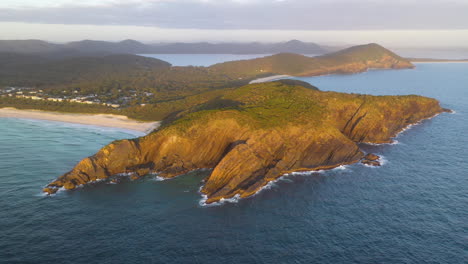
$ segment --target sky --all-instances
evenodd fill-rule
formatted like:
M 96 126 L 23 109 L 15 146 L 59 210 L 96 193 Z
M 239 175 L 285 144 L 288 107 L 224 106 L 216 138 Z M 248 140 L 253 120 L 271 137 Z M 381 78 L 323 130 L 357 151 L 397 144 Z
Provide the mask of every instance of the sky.
M 374 42 L 395 46 L 435 46 L 468 47 L 468 0 L 225 0 L 73 0 L 1 0 L 0 5 L 0 39 L 42 39 L 57 42 L 62 42 L 85 39 L 111 40 L 134 39 L 146 42 L 197 41 L 223 42 L 221 41 L 258 41 L 269 42 L 295 39 L 332 44 L 351 44 Z

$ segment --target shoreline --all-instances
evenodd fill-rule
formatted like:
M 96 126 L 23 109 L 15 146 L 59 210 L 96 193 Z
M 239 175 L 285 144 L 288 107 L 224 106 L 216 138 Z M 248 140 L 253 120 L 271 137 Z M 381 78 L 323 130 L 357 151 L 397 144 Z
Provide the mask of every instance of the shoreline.
M 275 75 L 273 76 L 266 77 L 255 79 L 249 82 L 249 84 L 262 83 L 268 82 L 285 78 L 292 77 L 294 76 L 286 75 Z
M 341 162 L 337 164 L 333 165 L 325 166 L 319 166 L 314 168 L 308 169 L 300 169 L 287 172 L 274 179 L 269 181 L 264 185 L 258 188 L 253 194 L 243 197 L 239 194 L 227 198 L 223 198 L 218 201 L 207 203 L 208 199 L 209 199 L 207 195 L 201 192 L 204 185 L 200 186 L 198 193 L 202 196 L 198 203 L 202 207 L 206 207 L 221 206 L 227 203 L 236 203 L 241 200 L 250 198 L 257 195 L 265 190 L 271 189 L 271 186 L 287 177 L 293 176 L 296 174 L 305 174 L 322 173 L 339 169 L 345 169 L 349 166 L 361 164 L 362 158 L 354 161 L 345 162 Z M 443 113 L 454 113 L 453 110 L 448 109 L 441 112 L 415 122 L 408 125 L 399 130 L 394 136 L 390 138 L 391 142 L 378 143 L 362 142 L 360 143 L 363 144 L 372 145 L 376 146 L 381 145 L 394 145 L 399 144 L 393 141 L 403 133 L 407 131 L 416 126 L 421 124 L 425 121 L 430 120 L 438 116 Z M 379 159 L 382 163 L 382 167 L 386 161 L 383 159 L 383 155 L 379 154 Z M 373 168 L 381 168 L 380 164 L 378 167 L 373 166 L 365 165 L 366 167 Z
M 0 118 L 16 118 L 40 120 L 55 121 L 75 124 L 88 125 L 103 127 L 117 128 L 139 132 L 147 134 L 160 126 L 160 122 L 145 122 L 134 120 L 122 115 L 102 114 L 84 114 L 66 113 L 37 110 L 23 110 L 9 107 L 7 108 L 0 108 Z

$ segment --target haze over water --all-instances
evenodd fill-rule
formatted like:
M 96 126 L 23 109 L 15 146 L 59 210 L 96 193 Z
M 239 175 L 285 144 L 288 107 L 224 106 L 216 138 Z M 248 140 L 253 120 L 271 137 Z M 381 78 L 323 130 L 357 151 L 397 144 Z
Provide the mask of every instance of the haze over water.
M 207 172 L 200 172 L 161 182 L 152 177 L 137 181 L 113 185 L 100 183 L 46 197 L 40 194 L 41 188 L 56 177 L 72 168 L 80 159 L 92 154 L 110 141 L 135 136 L 121 131 L 50 122 L 0 118 L 0 262 L 13 263 L 294 263 L 467 263 L 468 248 L 468 180 L 467 173 L 468 139 L 468 64 L 418 64 L 415 70 L 382 70 L 353 75 L 300 78 L 324 90 L 382 95 L 415 94 L 434 97 L 445 107 L 455 110 L 456 114 L 442 114 L 400 134 L 396 145 L 365 146 L 366 150 L 382 155 L 387 162 L 380 168 L 370 168 L 358 164 L 321 173 L 287 176 L 254 197 L 216 207 L 201 207 L 198 190 Z

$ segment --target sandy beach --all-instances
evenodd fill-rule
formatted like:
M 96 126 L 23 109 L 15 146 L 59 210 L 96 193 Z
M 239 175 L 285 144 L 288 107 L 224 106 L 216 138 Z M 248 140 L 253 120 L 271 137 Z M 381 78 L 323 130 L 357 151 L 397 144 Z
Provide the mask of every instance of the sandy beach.
M 79 124 L 107 127 L 119 128 L 128 130 L 132 130 L 142 132 L 146 134 L 159 127 L 160 122 L 144 122 L 130 119 L 126 116 L 106 114 L 81 114 L 65 113 L 51 112 L 36 110 L 21 110 L 13 108 L 0 108 L 0 117 L 19 118 L 43 120 L 65 122 Z
M 272 76 L 256 79 L 249 82 L 249 84 L 260 83 L 268 82 L 285 78 L 290 77 L 292 76 L 288 75 L 275 75 L 273 76 Z

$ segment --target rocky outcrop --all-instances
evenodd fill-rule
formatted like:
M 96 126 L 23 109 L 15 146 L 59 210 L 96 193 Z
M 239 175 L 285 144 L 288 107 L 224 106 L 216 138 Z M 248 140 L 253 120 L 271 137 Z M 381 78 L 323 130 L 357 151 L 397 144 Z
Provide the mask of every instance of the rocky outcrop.
M 362 158 L 361 163 L 370 166 L 381 166 L 380 159 L 380 157 L 374 154 L 370 153 L 369 153 Z
M 407 125 L 435 115 L 443 111 L 436 100 L 418 96 L 368 96 L 316 91 L 296 85 L 291 85 L 279 82 L 250 85 L 226 92 L 220 100 L 226 102 L 222 108 L 208 109 L 198 106 L 196 111 L 184 115 L 157 131 L 142 138 L 116 141 L 101 149 L 98 153 L 81 161 L 69 172 L 61 176 L 46 187 L 43 192 L 54 193 L 58 188 L 73 189 L 77 186 L 101 179 L 108 179 L 117 174 L 128 173 L 140 176 L 150 173 L 157 173 L 160 177 L 171 178 L 196 169 L 213 168 L 212 172 L 206 179 L 201 192 L 208 196 L 207 203 L 217 202 L 222 198 L 230 198 L 236 196 L 247 197 L 255 193 L 269 182 L 288 172 L 327 169 L 360 161 L 364 156 L 357 143 L 364 142 L 382 143 L 387 142 Z M 373 157 L 366 157 L 372 161 Z

